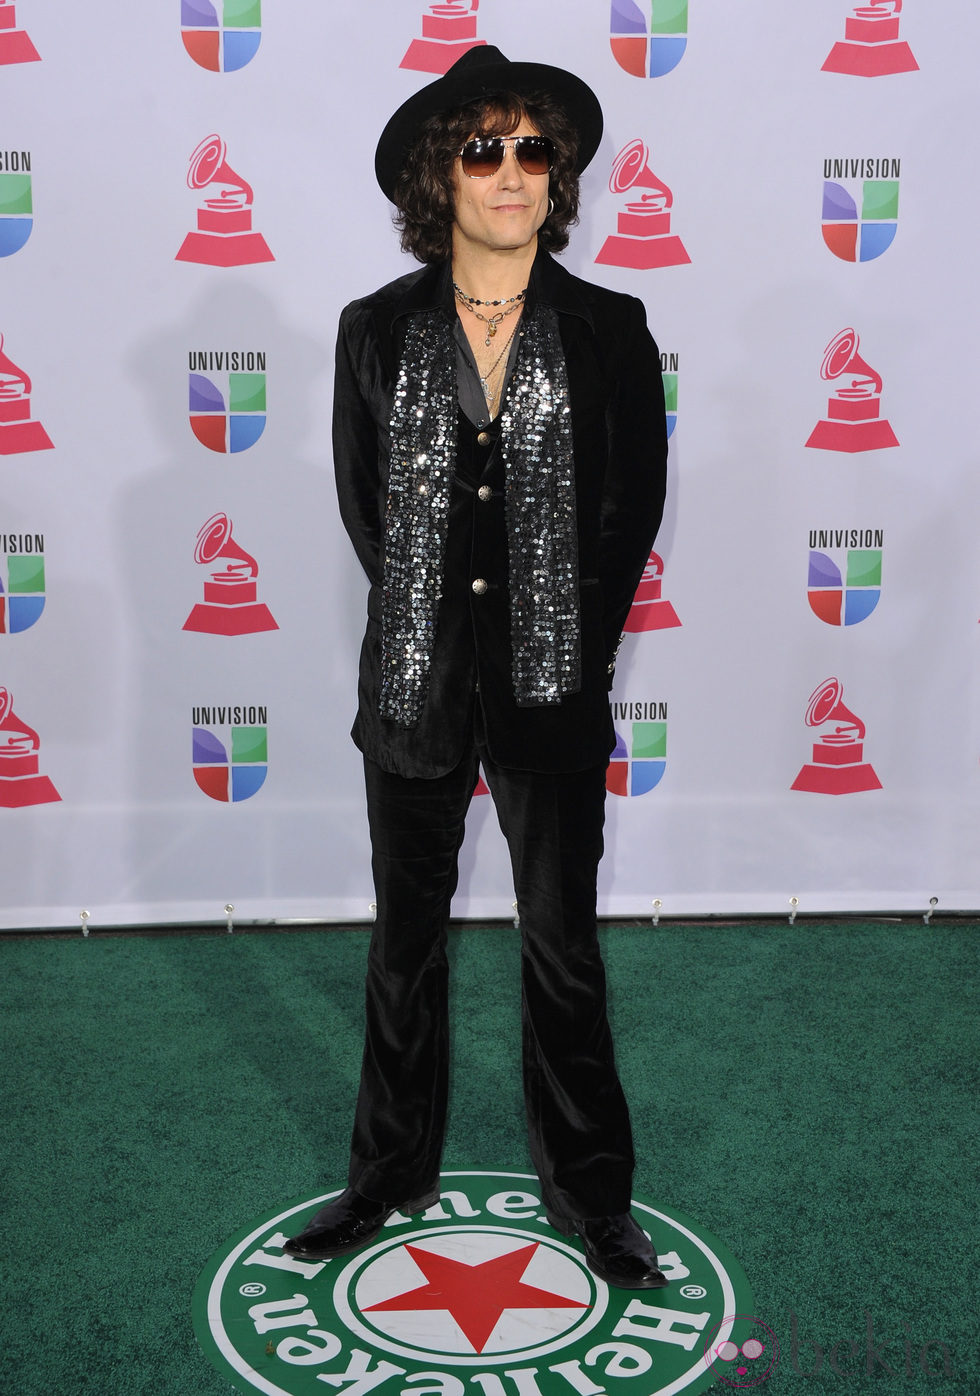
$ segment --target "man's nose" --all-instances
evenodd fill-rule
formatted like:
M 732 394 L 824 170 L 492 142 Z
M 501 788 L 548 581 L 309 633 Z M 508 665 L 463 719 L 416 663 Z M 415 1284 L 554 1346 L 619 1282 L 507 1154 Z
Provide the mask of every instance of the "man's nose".
M 500 169 L 498 173 L 498 178 L 509 185 L 515 184 L 520 185 L 523 181 L 523 170 L 518 160 L 513 143 L 507 142 L 504 147 L 504 154 Z

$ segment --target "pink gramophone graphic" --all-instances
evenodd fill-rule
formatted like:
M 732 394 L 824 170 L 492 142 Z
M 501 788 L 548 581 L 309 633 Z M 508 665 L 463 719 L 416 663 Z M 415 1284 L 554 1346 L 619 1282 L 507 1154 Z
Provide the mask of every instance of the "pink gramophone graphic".
M 39 757 L 40 740 L 38 734 L 14 714 L 11 695 L 6 688 L 0 687 L 0 808 L 18 808 L 39 804 L 60 801 L 61 797 L 49 778 L 39 773 Z
M 422 17 L 422 37 L 411 42 L 399 66 L 403 68 L 443 75 L 466 52 L 472 47 L 484 45 L 487 41 L 477 38 L 477 13 L 479 0 L 444 0 L 444 3 L 431 3 Z
M 199 191 L 214 186 L 220 186 L 220 191 L 205 199 L 197 214 L 197 230 L 187 234 L 175 259 L 214 266 L 231 267 L 275 260 L 263 236 L 252 230 L 253 189 L 226 162 L 226 143 L 216 134 L 211 134 L 200 143 L 190 157 L 187 181 L 189 188 Z
M 0 454 L 6 455 L 52 448 L 53 444 L 41 422 L 31 419 L 31 406 L 30 402 L 31 380 L 3 351 L 4 336 L 0 332 Z
M 630 202 L 617 216 L 617 233 L 607 237 L 595 261 L 599 263 L 636 269 L 649 269 L 689 263 L 690 258 L 679 236 L 670 233 L 673 196 L 670 188 L 649 169 L 648 148 L 639 137 L 626 145 L 618 154 L 613 165 L 608 187 L 613 193 L 622 194 L 636 186 L 646 187 L 651 192 L 643 193 L 639 202 Z
M 899 39 L 900 14 L 903 0 L 870 0 L 870 3 L 856 5 L 845 21 L 845 40 L 836 43 L 822 66 L 822 71 L 869 77 L 873 77 L 918 70 L 918 65 L 907 43 Z
M 662 597 L 663 560 L 657 552 L 652 551 L 645 567 L 624 627 L 627 633 L 638 633 L 681 626 L 681 622 L 670 601 Z
M 882 378 L 859 354 L 859 338 L 854 328 L 844 328 L 827 346 L 820 371 L 821 378 L 836 383 L 835 391 L 828 401 L 826 418 L 819 421 L 804 444 L 808 447 L 852 453 L 898 446 L 899 442 L 888 421 L 880 417 Z
M 209 580 L 204 582 L 204 601 L 195 605 L 182 628 L 191 631 L 229 636 L 255 633 L 279 628 L 267 606 L 257 600 L 256 578 L 259 570 L 256 560 L 236 543 L 232 536 L 232 522 L 224 512 L 213 514 L 199 530 L 195 552 L 195 562 L 208 566 L 220 558 L 231 559 L 223 570 L 212 572 Z
M 0 65 L 13 64 L 40 60 L 40 56 L 26 31 L 16 28 L 16 7 L 12 0 L 0 0 Z
M 846 794 L 881 788 L 881 784 L 871 765 L 863 761 L 863 741 L 866 731 L 865 724 L 843 705 L 843 687 L 839 679 L 832 677 L 820 684 L 810 697 L 805 716 L 806 726 L 821 729 L 812 749 L 812 762 L 803 766 L 790 789 L 834 795 Z

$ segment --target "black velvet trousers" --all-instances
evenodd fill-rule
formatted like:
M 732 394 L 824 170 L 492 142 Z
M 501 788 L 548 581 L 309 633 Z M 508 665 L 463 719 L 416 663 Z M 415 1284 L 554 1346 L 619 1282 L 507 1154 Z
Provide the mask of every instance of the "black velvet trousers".
M 405 779 L 364 760 L 377 908 L 367 971 L 365 1048 L 352 1143 L 349 1183 L 366 1196 L 399 1204 L 425 1195 L 438 1178 L 446 1118 L 449 1066 L 447 929 L 467 811 L 481 760 L 511 857 L 521 933 L 523 1082 L 531 1156 L 549 1209 L 579 1219 L 628 1211 L 634 1159 L 629 1114 L 617 1074 L 607 1015 L 605 977 L 596 930 L 596 876 L 603 849 L 605 766 L 574 773 L 545 774 L 500 768 L 476 747 L 452 772 L 436 779 Z M 495 1108 L 488 1084 L 487 1110 Z

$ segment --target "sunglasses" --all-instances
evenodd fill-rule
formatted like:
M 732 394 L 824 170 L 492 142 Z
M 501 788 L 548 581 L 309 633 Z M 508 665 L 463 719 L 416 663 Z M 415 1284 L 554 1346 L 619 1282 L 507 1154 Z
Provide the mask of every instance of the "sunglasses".
M 467 141 L 459 152 L 463 173 L 472 178 L 486 178 L 496 173 L 502 164 L 506 147 L 512 145 L 515 156 L 524 172 L 533 175 L 543 175 L 551 170 L 555 155 L 554 143 L 548 138 L 538 135 L 479 137 Z

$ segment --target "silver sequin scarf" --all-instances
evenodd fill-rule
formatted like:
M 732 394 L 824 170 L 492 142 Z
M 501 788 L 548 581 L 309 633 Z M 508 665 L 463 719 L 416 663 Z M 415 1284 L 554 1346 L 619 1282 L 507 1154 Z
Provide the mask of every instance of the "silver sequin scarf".
M 555 311 L 540 305 L 522 322 L 520 343 L 501 418 L 501 453 L 505 470 L 505 512 L 508 540 L 513 692 L 518 706 L 556 704 L 581 688 L 581 652 L 574 466 L 567 376 Z M 382 589 L 381 716 L 408 728 L 417 725 L 428 689 L 438 609 L 443 593 L 443 572 L 452 480 L 455 466 L 458 405 L 454 345 L 450 321 L 440 312 L 413 315 L 409 320 L 394 393 L 390 427 L 391 448 Z

